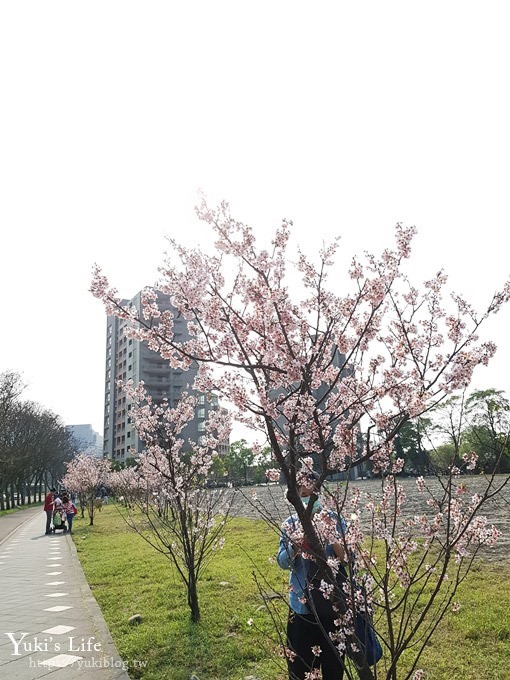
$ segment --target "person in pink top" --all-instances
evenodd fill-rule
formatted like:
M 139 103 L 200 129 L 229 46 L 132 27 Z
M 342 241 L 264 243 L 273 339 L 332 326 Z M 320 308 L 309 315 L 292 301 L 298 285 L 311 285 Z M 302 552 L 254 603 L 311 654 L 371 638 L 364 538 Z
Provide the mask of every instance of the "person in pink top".
M 68 495 L 64 494 L 62 498 L 62 509 L 66 516 L 67 520 L 69 533 L 72 533 L 72 524 L 74 516 L 78 510 L 76 508 L 70 499 Z

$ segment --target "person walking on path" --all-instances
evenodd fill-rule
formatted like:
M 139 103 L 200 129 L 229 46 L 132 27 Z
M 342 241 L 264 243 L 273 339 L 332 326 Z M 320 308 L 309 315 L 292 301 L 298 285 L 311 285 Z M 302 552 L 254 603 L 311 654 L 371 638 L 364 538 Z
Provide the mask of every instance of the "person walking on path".
M 51 533 L 50 528 L 53 515 L 54 507 L 54 496 L 56 489 L 52 487 L 45 497 L 44 506 L 44 510 L 46 514 L 46 527 L 45 534 L 47 535 Z
M 65 493 L 62 498 L 62 509 L 65 514 L 67 519 L 68 529 L 69 533 L 72 533 L 72 525 L 74 516 L 77 512 L 76 508 L 69 498 Z

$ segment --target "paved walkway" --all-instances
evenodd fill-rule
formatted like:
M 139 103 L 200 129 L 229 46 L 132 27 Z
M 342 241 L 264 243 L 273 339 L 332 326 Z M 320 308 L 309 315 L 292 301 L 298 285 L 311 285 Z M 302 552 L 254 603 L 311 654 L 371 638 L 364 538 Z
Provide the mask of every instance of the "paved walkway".
M 85 579 L 72 538 L 60 531 L 48 536 L 44 535 L 46 517 L 41 505 L 35 508 L 0 517 L 0 677 L 12 680 L 35 680 L 41 678 L 52 680 L 129 680 L 124 663 L 118 654 L 100 610 Z

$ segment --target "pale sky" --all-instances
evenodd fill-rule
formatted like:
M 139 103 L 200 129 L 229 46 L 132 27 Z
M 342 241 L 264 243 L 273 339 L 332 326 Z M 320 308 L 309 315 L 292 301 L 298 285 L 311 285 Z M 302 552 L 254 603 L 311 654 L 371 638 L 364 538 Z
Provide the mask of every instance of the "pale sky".
M 417 225 L 412 264 L 421 281 L 444 267 L 452 287 L 481 308 L 510 273 L 506 244 L 510 221 L 510 27 L 508 2 L 406 1 L 328 2 L 213 0 L 171 2 L 4 0 L 0 5 L 0 192 L 2 319 L 0 371 L 19 371 L 28 387 L 23 395 L 60 415 L 66 424 L 90 423 L 102 435 L 103 421 L 105 317 L 101 304 L 88 293 L 93 263 L 98 262 L 122 295 L 128 298 L 156 279 L 166 246 L 165 233 L 194 245 L 209 241 L 193 210 L 201 189 L 213 204 L 225 198 L 239 220 L 252 224 L 263 240 L 283 217 L 294 220 L 295 242 L 309 252 L 340 234 L 344 257 L 391 245 L 395 222 Z M 510 390 L 509 310 L 504 310 L 486 332 L 500 347 L 491 367 L 476 372 L 474 387 Z

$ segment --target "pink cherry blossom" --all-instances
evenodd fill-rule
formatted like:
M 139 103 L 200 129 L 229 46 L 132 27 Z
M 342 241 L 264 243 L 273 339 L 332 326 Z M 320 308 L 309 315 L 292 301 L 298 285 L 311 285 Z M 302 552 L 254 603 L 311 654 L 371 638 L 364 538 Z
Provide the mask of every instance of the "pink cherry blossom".
M 336 563 L 326 560 L 323 546 L 334 539 L 342 543 L 364 589 L 359 591 L 351 583 L 345 594 L 351 609 L 339 619 L 334 641 L 340 651 L 353 646 L 353 610 L 367 609 L 384 615 L 385 628 L 395 620 L 404 621 L 405 631 L 393 629 L 389 652 L 396 659 L 416 648 L 422 619 L 412 592 L 431 593 L 429 610 L 446 616 L 442 587 L 456 582 L 449 569 L 461 575 L 471 556 L 498 540 L 499 533 L 479 512 L 490 494 L 475 499 L 468 486 L 458 495 L 459 455 L 436 487 L 422 476 L 416 480 L 416 492 L 424 495 L 425 509 L 420 516 L 407 512 L 409 499 L 397 477 L 404 463 L 396 457 L 395 438 L 406 422 L 424 415 L 469 384 L 477 367 L 488 363 L 497 349 L 492 341 L 481 337 L 485 322 L 510 301 L 510 281 L 503 284 L 479 313 L 462 296 L 449 294 L 445 272 L 432 273 L 424 283 L 411 281 L 405 270 L 416 228 L 396 225 L 393 245 L 379 253 L 353 257 L 346 273 L 336 267 L 337 240 L 313 253 L 291 252 L 293 229 L 291 220 L 283 220 L 267 244 L 258 245 L 253 228 L 234 218 L 226 201 L 212 209 L 203 198 L 196 213 L 216 238 L 213 252 L 184 247 L 171 238 L 157 285 L 143 292 L 141 315 L 123 302 L 99 269 L 95 267 L 91 292 L 104 303 L 107 312 L 127 321 L 125 333 L 160 353 L 172 367 L 187 370 L 194 361 L 199 367 L 193 390 L 216 393 L 238 422 L 266 438 L 272 452 L 268 480 L 285 480 L 288 498 L 299 521 L 282 528 L 292 542 L 299 545 L 306 539 L 308 552 L 320 565 L 327 595 Z M 163 505 L 184 499 L 189 480 L 209 471 L 224 423 L 220 415 L 210 425 L 206 445 L 183 441 L 182 430 L 194 411 L 193 396 L 186 394 L 180 407 L 165 410 L 146 399 L 134 410 L 148 449 L 140 458 L 140 473 L 147 488 L 156 490 Z M 350 494 L 351 482 L 337 489 L 323 483 L 331 473 L 351 473 L 364 466 L 381 479 L 380 493 L 368 497 L 360 490 Z M 304 484 L 316 495 L 323 493 L 323 510 L 314 514 L 303 505 L 297 490 Z M 332 512 L 350 517 L 345 535 L 339 536 L 331 516 Z M 156 292 L 170 296 L 173 311 L 159 312 Z M 176 331 L 176 319 L 185 319 L 190 336 L 183 340 Z M 463 458 L 462 468 L 473 469 L 477 461 L 470 453 Z M 166 447 L 161 447 L 155 433 L 158 427 L 165 433 Z M 191 454 L 188 469 L 178 452 L 188 449 Z M 137 386 L 127 387 L 135 401 L 143 396 Z M 125 479 L 126 493 L 133 480 Z

